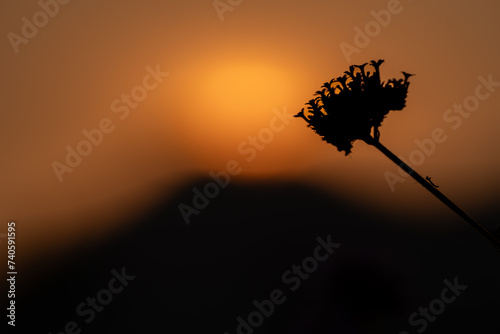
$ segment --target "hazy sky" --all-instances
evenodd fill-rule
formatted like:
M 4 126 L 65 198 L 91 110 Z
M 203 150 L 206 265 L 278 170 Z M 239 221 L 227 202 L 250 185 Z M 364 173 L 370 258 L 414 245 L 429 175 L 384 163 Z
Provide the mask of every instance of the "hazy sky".
M 375 149 L 361 142 L 355 144 L 352 155 L 347 158 L 325 143 L 301 121 L 277 117 L 298 112 L 322 83 L 342 74 L 351 65 L 381 58 L 387 60 L 381 69 L 383 79 L 401 76 L 400 71 L 414 72 L 405 110 L 390 113 L 381 129 L 381 142 L 398 155 L 417 162 L 414 167 L 424 176 L 431 175 L 442 191 L 474 215 L 498 207 L 499 167 L 497 128 L 499 124 L 500 83 L 500 48 L 495 46 L 498 39 L 500 3 L 496 1 L 348 1 L 344 0 L 282 1 L 247 0 L 231 7 L 228 0 L 218 2 L 218 11 L 212 1 L 73 1 L 55 6 L 48 0 L 49 15 L 40 14 L 41 6 L 35 1 L 1 2 L 2 54 L 1 120 L 0 221 L 17 220 L 24 236 L 26 251 L 48 250 L 47 244 L 70 245 L 109 231 L 120 218 L 147 204 L 157 193 L 175 189 L 192 178 L 225 169 L 228 161 L 237 160 L 243 170 L 236 178 L 281 178 L 306 182 L 340 193 L 364 206 L 411 216 L 430 210 L 436 215 L 449 215 L 449 211 L 411 180 L 396 184 L 393 193 L 384 175 L 387 171 L 399 175 L 395 166 Z M 96 146 L 79 148 L 89 154 L 67 166 L 67 148 L 74 149 L 92 133 Z M 425 156 L 415 142 L 431 138 L 434 129 L 442 129 L 446 138 Z M 53 166 L 72 168 L 57 176 Z M 465 104 L 468 109 L 453 110 L 454 105 Z M 257 147 L 248 137 L 257 136 Z M 107 130 L 101 137 L 94 129 Z

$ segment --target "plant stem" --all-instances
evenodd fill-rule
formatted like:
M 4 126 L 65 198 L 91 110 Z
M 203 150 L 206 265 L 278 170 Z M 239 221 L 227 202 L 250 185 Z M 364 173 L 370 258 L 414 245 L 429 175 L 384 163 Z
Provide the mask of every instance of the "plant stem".
M 378 140 L 372 137 L 370 137 L 364 140 L 366 143 L 375 147 L 379 150 L 397 165 L 400 167 L 431 193 L 446 205 L 469 224 L 493 245 L 500 252 L 500 241 L 484 227 L 463 211 L 454 203 L 421 176 L 409 166 L 400 159 L 379 142 Z

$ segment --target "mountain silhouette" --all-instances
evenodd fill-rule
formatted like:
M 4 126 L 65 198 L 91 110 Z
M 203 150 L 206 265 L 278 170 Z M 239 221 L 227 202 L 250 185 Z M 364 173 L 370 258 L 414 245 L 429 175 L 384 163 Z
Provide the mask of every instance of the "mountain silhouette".
M 186 226 L 177 205 L 192 202 L 192 188 L 202 186 L 208 181 L 202 179 L 188 185 L 168 200 L 159 198 L 157 204 L 132 219 L 134 224 L 100 244 L 89 246 L 85 251 L 73 250 L 60 260 L 59 270 L 53 270 L 27 293 L 18 297 L 19 311 L 19 329 L 48 333 L 63 333 L 65 324 L 74 319 L 84 333 L 146 333 L 156 331 L 182 333 L 237 333 L 238 317 L 246 318 L 255 308 L 253 301 L 269 300 L 271 291 L 279 289 L 285 292 L 286 302 L 276 306 L 273 312 L 253 333 L 398 333 L 404 330 L 414 333 L 408 322 L 409 315 L 439 296 L 444 280 L 456 277 L 469 287 L 435 322 L 429 324 L 427 333 L 475 333 L 479 322 L 488 329 L 500 329 L 497 319 L 498 309 L 498 282 L 500 275 L 497 256 L 478 236 L 470 234 L 466 227 L 446 230 L 418 230 L 407 227 L 407 222 L 390 222 L 391 217 L 328 193 L 322 192 L 303 184 L 283 182 L 233 182 Z M 282 274 L 314 253 L 318 237 L 329 237 L 340 245 L 293 293 L 283 281 Z M 75 311 L 78 305 L 108 286 L 114 268 L 118 273 L 122 268 L 135 278 L 100 312 L 95 312 L 95 318 L 88 324 Z

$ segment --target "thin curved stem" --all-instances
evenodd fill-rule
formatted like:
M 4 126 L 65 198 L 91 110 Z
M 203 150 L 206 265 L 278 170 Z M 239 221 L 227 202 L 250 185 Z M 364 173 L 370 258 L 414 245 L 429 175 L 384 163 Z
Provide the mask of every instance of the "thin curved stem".
M 500 240 L 498 239 L 484 227 L 467 214 L 443 194 L 409 166 L 390 151 L 376 139 L 372 137 L 364 139 L 366 143 L 375 147 L 406 172 L 432 194 L 446 205 L 469 224 L 493 245 L 500 252 Z

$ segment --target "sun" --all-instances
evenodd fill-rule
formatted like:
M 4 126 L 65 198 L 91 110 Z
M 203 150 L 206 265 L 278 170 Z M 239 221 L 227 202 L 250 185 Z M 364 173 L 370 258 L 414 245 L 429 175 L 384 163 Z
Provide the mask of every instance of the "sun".
M 198 147 L 202 146 L 212 154 L 212 158 L 216 155 L 227 154 L 235 149 L 241 141 L 264 127 L 268 126 L 270 120 L 273 116 L 273 108 L 280 108 L 288 102 L 293 94 L 293 82 L 291 76 L 285 69 L 275 65 L 252 61 L 244 61 L 221 62 L 204 69 L 198 73 L 198 77 L 194 81 L 196 89 L 183 99 L 187 110 L 184 114 L 184 126 L 189 128 L 189 133 L 193 134 L 189 140 Z
M 209 109 L 206 114 L 211 120 L 224 125 L 229 133 L 236 131 L 240 133 L 262 123 L 268 115 L 272 107 L 287 100 L 291 90 L 290 79 L 286 72 L 273 66 L 256 63 L 233 63 L 214 68 L 205 75 L 204 82 L 201 86 L 201 98 Z

